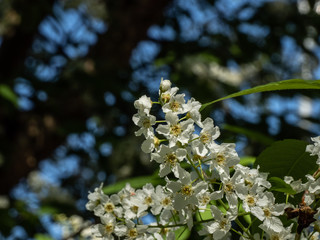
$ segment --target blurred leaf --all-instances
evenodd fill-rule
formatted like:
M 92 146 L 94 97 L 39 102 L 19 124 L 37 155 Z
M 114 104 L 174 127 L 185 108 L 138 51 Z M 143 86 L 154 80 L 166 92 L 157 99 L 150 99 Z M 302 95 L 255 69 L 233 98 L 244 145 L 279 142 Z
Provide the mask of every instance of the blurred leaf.
M 166 56 L 162 58 L 157 58 L 154 62 L 155 66 L 162 66 L 173 62 L 174 61 L 176 57 L 174 52 L 173 51 L 169 51 L 171 52 L 168 52 Z
M 277 82 L 274 82 L 264 85 L 257 86 L 252 88 L 240 91 L 218 99 L 205 104 L 203 104 L 200 110 L 201 111 L 208 106 L 217 102 L 227 99 L 236 97 L 250 94 L 255 93 L 271 91 L 283 90 L 304 89 L 320 89 L 320 80 L 311 80 L 295 79 L 291 79 L 289 80 L 285 80 Z
M 175 239 L 180 240 L 182 240 L 189 239 L 190 233 L 190 231 L 187 226 L 182 226 L 184 227 L 181 227 L 177 230 L 175 232 Z
M 303 141 L 291 139 L 287 139 L 282 141 L 278 141 L 274 143 L 269 147 L 264 150 L 257 158 L 254 164 L 254 167 L 260 166 L 260 172 L 269 172 L 269 177 L 275 177 L 284 178 L 284 176 L 291 176 L 295 179 L 299 179 L 304 178 L 306 174 L 314 172 L 317 168 L 316 161 L 316 156 L 310 156 L 310 154 L 305 151 L 306 149 L 307 143 Z
M 249 214 L 241 216 L 243 217 L 243 218 L 247 223 L 248 224 L 250 225 L 252 222 L 251 215 Z M 239 213 L 246 213 L 244 209 L 243 210 L 243 205 L 241 202 L 239 205 Z
M 235 126 L 227 124 L 223 124 L 223 129 L 234 133 L 242 134 L 253 140 L 257 141 L 265 145 L 269 145 L 274 142 L 274 139 L 263 134 L 262 134 L 259 132 L 245 128 Z
M 46 205 L 44 206 L 42 206 L 38 211 L 38 212 L 40 215 L 47 214 L 54 214 L 59 212 L 60 211 L 56 208 L 52 206 Z
M 269 189 L 272 191 L 274 191 L 286 193 L 293 195 L 296 194 L 296 193 L 289 184 L 285 183 L 284 180 L 278 177 L 272 177 L 267 180 L 272 184 L 272 187 Z
M 244 156 L 246 157 L 241 157 L 240 160 L 240 164 L 244 166 L 246 166 L 253 165 L 256 159 L 255 157 L 249 156 Z
M 210 209 L 211 205 L 209 203 L 206 207 L 206 210 L 203 212 L 199 212 L 197 211 L 196 215 L 197 221 L 212 219 L 213 217 L 211 211 L 211 207 Z
M 50 237 L 50 236 L 46 234 L 42 234 L 38 233 L 40 234 L 35 234 L 34 239 L 37 240 L 52 240 L 54 239 Z
M 6 99 L 10 101 L 10 102 L 14 104 L 13 105 L 17 107 L 18 105 L 18 98 L 17 96 L 8 85 L 2 84 L 0 84 L 0 96 L 1 96 Z
M 103 188 L 104 193 L 106 194 L 110 194 L 119 192 L 122 188 L 124 188 L 127 183 L 128 183 L 134 188 L 142 188 L 145 184 L 150 183 L 155 186 L 158 185 L 162 185 L 166 182 L 164 180 L 157 176 L 151 175 L 153 176 L 142 176 L 129 179 L 121 181 L 111 185 L 109 185 Z
M 0 209 L 0 233 L 6 236 L 10 234 L 11 228 L 13 228 L 16 224 L 15 220 L 11 217 L 7 208 L 3 209 Z

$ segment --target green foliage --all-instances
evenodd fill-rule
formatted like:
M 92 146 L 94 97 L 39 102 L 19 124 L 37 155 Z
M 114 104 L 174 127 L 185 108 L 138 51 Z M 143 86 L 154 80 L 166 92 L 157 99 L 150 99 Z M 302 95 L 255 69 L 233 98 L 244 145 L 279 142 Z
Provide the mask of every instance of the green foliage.
M 270 145 L 273 141 L 274 143 L 274 139 L 272 139 L 272 138 L 253 130 L 245 128 L 232 125 L 228 124 L 224 124 L 223 127 L 223 129 L 234 133 L 246 135 L 249 139 L 256 141 L 257 141 L 265 145 Z
M 175 232 L 175 239 L 180 240 L 184 240 L 189 239 L 190 234 L 190 230 L 186 227 L 188 226 L 185 226 L 181 227 L 177 230 Z
M 132 178 L 117 182 L 117 183 L 104 187 L 103 190 L 105 194 L 111 194 L 119 192 L 122 188 L 124 188 L 127 183 L 128 183 L 134 188 L 142 188 L 145 184 L 150 183 L 155 186 L 158 185 L 162 185 L 164 184 L 164 180 L 160 178 L 160 177 L 156 175 L 151 175 L 153 176 L 141 176 Z
M 14 106 L 17 106 L 18 100 L 17 96 L 8 85 L 2 84 L 0 84 L 0 97 L 4 98 L 11 102 Z
M 42 234 L 38 233 L 40 234 L 36 234 L 34 237 L 35 240 L 52 240 L 54 239 L 50 237 L 50 236 L 46 234 Z
M 244 166 L 249 166 L 253 165 L 256 159 L 255 157 L 249 156 L 244 156 L 246 157 L 241 157 L 240 160 L 240 164 Z
M 273 191 L 281 192 L 293 195 L 296 194 L 296 193 L 289 184 L 285 183 L 284 180 L 278 177 L 272 177 L 267 180 L 272 184 L 272 188 L 271 186 L 270 190 Z
M 283 178 L 286 176 L 292 176 L 296 180 L 300 179 L 305 178 L 305 174 L 309 173 L 313 173 L 317 168 L 316 161 L 316 156 L 310 156 L 310 154 L 305 151 L 306 149 L 307 143 L 303 141 L 291 139 L 286 139 L 286 140 L 274 142 L 271 146 L 265 149 L 257 158 L 254 164 L 254 167 L 260 166 L 260 171 L 269 173 L 269 177 L 274 177 Z
M 15 226 L 15 222 L 13 218 L 10 215 L 8 210 L 6 209 L 0 209 L 0 226 L 2 226 L 1 233 L 5 235 L 8 235 L 13 227 Z
M 277 82 L 273 82 L 268 84 L 258 86 L 248 89 L 237 92 L 210 102 L 202 105 L 201 110 L 202 110 L 210 105 L 223 100 L 240 96 L 256 93 L 271 91 L 285 90 L 302 89 L 320 89 L 320 80 L 311 80 L 295 79 L 291 79 L 289 80 L 285 80 Z
M 202 212 L 198 212 L 196 213 L 196 217 L 197 221 L 199 221 L 211 219 L 213 218 L 211 211 L 211 206 L 210 204 L 206 206 L 206 210 Z
M 51 214 L 55 214 L 59 212 L 59 209 L 53 206 L 47 205 L 43 205 L 45 206 L 40 206 L 42 207 L 38 210 L 38 214 L 40 215 Z

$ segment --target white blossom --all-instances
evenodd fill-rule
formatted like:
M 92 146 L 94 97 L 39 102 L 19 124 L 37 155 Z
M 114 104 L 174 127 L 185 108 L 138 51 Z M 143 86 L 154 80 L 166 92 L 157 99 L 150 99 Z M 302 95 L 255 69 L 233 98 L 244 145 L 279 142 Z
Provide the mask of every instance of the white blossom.
M 141 128 L 137 131 L 135 133 L 136 136 L 139 136 L 143 134 L 145 137 L 154 136 L 154 132 L 153 125 L 155 125 L 156 117 L 152 115 L 146 115 L 145 113 L 141 114 L 137 113 L 138 114 L 134 114 L 132 119 L 135 124 L 136 125 L 140 127 Z
M 119 206 L 116 206 L 120 203 L 120 199 L 118 195 L 114 194 L 109 197 L 110 196 L 103 194 L 100 199 L 100 203 L 94 210 L 94 214 L 97 216 L 102 216 L 105 214 L 114 214 L 119 217 L 121 217 L 123 208 Z
M 207 163 L 207 162 L 209 159 L 209 151 L 198 139 L 196 140 L 191 142 L 191 146 L 188 147 L 188 154 L 192 161 L 196 163 Z
M 180 114 L 186 113 L 187 112 L 186 108 L 185 99 L 184 100 L 185 94 L 177 94 L 173 96 L 172 95 L 169 101 L 162 106 L 162 109 L 165 114 L 169 113 L 169 112 L 177 115 Z
M 159 100 L 162 105 L 163 105 L 169 102 L 172 97 L 174 97 L 179 89 L 180 88 L 174 87 L 173 88 L 169 88 L 167 91 L 163 92 L 159 91 Z
M 195 183 L 191 177 L 191 174 L 187 172 L 184 172 L 184 174 L 179 176 L 179 180 L 177 181 L 170 181 L 167 183 L 167 187 L 170 191 L 174 193 L 174 200 L 173 205 L 175 209 L 179 211 L 189 204 L 194 205 L 198 204 L 197 194 L 202 190 L 207 188 L 207 183 L 202 181 Z
M 169 141 L 169 147 L 173 147 L 174 146 L 179 142 L 183 145 L 188 143 L 192 134 L 194 130 L 194 123 L 192 119 L 189 119 L 185 121 L 180 122 L 178 116 L 171 112 L 170 112 L 166 114 L 166 119 L 167 123 L 166 125 L 162 124 L 157 126 L 156 130 L 158 133 L 164 135 Z
M 93 226 L 92 229 L 92 235 L 97 238 L 105 240 L 112 240 L 114 239 L 114 235 L 115 226 L 117 225 L 116 220 L 116 218 L 112 215 L 104 215 L 106 216 L 101 216 L 100 219 L 102 223 L 103 224 L 98 224 Z
M 315 143 L 311 145 L 307 145 L 306 149 L 306 153 L 307 152 L 311 153 L 312 156 L 317 155 L 318 157 L 318 159 L 316 163 L 319 165 L 320 165 L 320 136 L 315 137 L 310 139 Z
M 173 172 L 176 177 L 178 178 L 181 172 L 185 171 L 181 168 L 180 163 L 181 162 L 185 159 L 187 152 L 186 150 L 182 148 L 174 147 L 171 148 L 165 145 L 161 145 L 159 151 L 151 154 L 151 160 L 153 160 L 160 164 L 160 168 L 159 175 L 161 177 L 163 177 L 167 175 L 171 172 Z
M 198 126 L 202 128 L 203 126 L 202 121 L 201 123 L 201 118 L 200 109 L 202 105 L 199 101 L 197 101 L 193 98 L 192 98 L 188 100 L 185 106 L 185 110 L 187 113 L 186 117 L 189 118 L 191 118 Z
M 268 228 L 264 225 L 262 224 L 258 226 L 265 231 L 271 240 L 275 239 L 280 240 L 289 240 L 294 239 L 294 235 L 292 234 L 291 233 L 292 223 L 288 228 L 282 227 L 280 231 L 275 231 L 275 230 L 271 228 Z
M 238 181 L 243 183 L 244 184 L 249 188 L 253 187 L 256 183 L 258 186 L 262 186 L 264 188 L 270 188 L 271 186 L 270 182 L 267 181 L 267 177 L 268 175 L 267 173 L 259 172 L 259 167 L 258 165 L 256 169 L 252 169 L 248 167 L 238 164 L 234 166 L 234 169 L 241 174 L 238 177 Z
M 238 201 L 237 191 L 239 187 L 243 187 L 241 185 L 237 184 L 236 184 L 238 180 L 238 176 L 240 175 L 240 171 L 235 171 L 234 175 L 231 178 L 228 174 L 224 173 L 220 174 L 222 186 L 221 190 L 213 192 L 212 196 L 214 200 L 222 199 L 225 194 L 225 196 L 231 209 L 237 209 Z
M 150 98 L 145 95 L 144 95 L 134 102 L 134 105 L 136 109 L 137 109 L 139 114 L 141 114 L 143 113 L 147 115 L 150 113 L 150 110 L 152 106 L 152 102 L 151 98 Z
M 207 223 L 204 224 L 204 228 L 198 234 L 203 235 L 212 234 L 213 238 L 218 240 L 223 238 L 230 230 L 231 228 L 231 221 L 233 221 L 237 216 L 238 215 L 231 211 L 227 211 L 225 214 L 220 211 L 218 207 L 217 207 L 213 205 L 211 207 L 211 211 L 213 218 L 214 216 L 214 221 Z
M 104 195 L 103 190 L 102 191 L 103 184 L 101 184 L 99 188 L 95 188 L 94 192 L 89 192 L 88 197 L 89 200 L 87 204 L 86 205 L 86 209 L 90 211 L 94 211 L 95 208 L 100 204 L 102 196 Z
M 148 205 L 145 204 L 145 202 L 144 195 L 140 192 L 140 194 L 136 193 L 135 195 L 130 197 L 131 198 L 124 199 L 123 206 L 124 211 L 124 215 L 125 219 L 129 219 L 127 220 L 139 218 L 144 216 L 147 215 L 148 211 L 147 213 Z
M 210 146 L 216 138 L 218 138 L 220 134 L 220 131 L 218 127 L 213 125 L 215 124 L 211 118 L 207 118 L 202 122 L 203 128 L 200 133 L 199 138 L 203 145 Z
M 145 233 L 147 229 L 147 226 L 145 225 L 136 225 L 133 221 L 129 220 L 127 220 L 125 225 L 119 225 L 115 227 L 115 231 L 116 235 L 120 237 L 124 237 L 125 240 L 130 240 L 134 239 L 138 240 L 142 240 L 146 239 L 146 237 Z
M 237 192 L 237 196 L 241 199 L 243 203 L 242 207 L 246 212 L 250 212 L 261 220 L 261 217 L 263 220 L 264 213 L 260 205 L 267 205 L 267 203 L 268 199 L 264 196 L 264 194 L 259 192 L 258 190 L 258 186 L 256 183 L 253 187 L 249 188 L 248 188 L 241 184 L 237 184 L 238 188 Z
M 236 151 L 235 150 L 235 144 L 229 143 L 223 143 L 220 145 L 213 143 L 209 146 L 209 148 L 211 152 L 209 158 L 213 160 L 206 163 L 211 165 L 210 166 L 210 170 L 217 169 L 217 170 L 220 174 L 223 172 L 229 174 L 229 168 L 239 163 L 240 159 Z
M 155 190 L 155 191 L 152 195 L 153 200 L 154 198 L 154 203 L 151 209 L 151 212 L 155 215 L 157 215 L 164 209 L 171 211 L 173 210 L 173 202 L 172 193 L 168 192 L 163 186 L 158 185 Z
M 263 224 L 267 229 L 271 229 L 275 232 L 279 232 L 282 230 L 282 226 L 283 226 L 281 221 L 278 217 L 282 215 L 286 206 L 283 202 L 282 204 L 275 203 L 275 199 L 272 193 L 270 192 L 266 192 L 264 193 L 264 197 L 268 200 L 263 202 L 259 202 L 259 205 L 263 211 L 263 215 L 254 215 L 257 216 L 262 222 L 263 220 Z
M 294 181 L 293 177 L 291 176 L 285 176 L 284 179 L 285 183 L 289 184 L 296 193 L 299 193 L 305 191 L 307 189 L 307 185 L 302 183 L 302 180 L 301 179 Z

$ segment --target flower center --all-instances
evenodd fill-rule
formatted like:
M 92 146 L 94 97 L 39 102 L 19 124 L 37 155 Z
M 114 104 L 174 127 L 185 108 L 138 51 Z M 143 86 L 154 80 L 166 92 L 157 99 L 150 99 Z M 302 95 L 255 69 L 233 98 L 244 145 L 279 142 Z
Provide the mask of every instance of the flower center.
M 225 192 L 230 192 L 228 193 L 233 192 L 233 188 L 234 189 L 232 184 L 233 183 L 229 182 L 225 184 L 224 188 Z
M 205 144 L 210 142 L 211 138 L 210 134 L 206 132 L 202 132 L 204 133 L 200 134 L 200 138 L 201 142 Z
M 172 101 L 170 104 L 170 107 L 173 112 L 177 112 L 178 111 L 180 107 L 180 103 L 176 101 Z
M 254 206 L 255 204 L 255 198 L 253 196 L 249 195 L 246 197 L 246 202 L 247 202 L 249 206 Z
M 135 205 L 130 208 L 132 211 L 132 212 L 137 213 L 139 208 L 139 207 Z
M 169 153 L 171 154 L 167 154 L 166 157 L 165 162 L 171 165 L 172 167 L 175 166 L 178 160 L 175 154 L 173 153 Z
M 221 229 L 225 229 L 226 226 L 228 222 L 227 219 L 223 218 L 220 222 L 219 225 Z
M 280 237 L 277 235 L 272 235 L 270 238 L 270 240 L 280 240 Z
M 129 229 L 128 233 L 128 237 L 131 238 L 136 238 L 138 235 L 137 229 L 135 228 L 131 228 L 133 229 Z
M 203 205 L 207 205 L 209 203 L 210 199 L 211 198 L 207 195 L 205 195 L 200 198 L 200 203 Z
M 146 128 L 150 128 L 151 127 L 151 123 L 150 120 L 151 119 L 145 118 L 142 123 L 143 127 Z
M 170 127 L 170 133 L 175 136 L 177 136 L 182 132 L 181 125 L 179 124 L 177 124 Z
M 161 94 L 161 101 L 164 103 L 168 103 L 169 102 L 171 97 L 170 94 L 166 93 L 162 93 L 164 94 Z
M 182 194 L 187 196 L 191 196 L 193 192 L 192 187 L 191 185 L 185 185 L 183 186 L 182 186 L 181 190 Z
M 264 208 L 263 211 L 265 216 L 267 217 L 271 217 L 272 215 L 271 211 L 267 208 Z
M 193 160 L 197 162 L 201 161 L 204 157 L 201 156 L 197 154 L 194 154 L 193 159 Z
M 109 202 L 105 204 L 105 211 L 108 213 L 112 213 L 113 212 L 115 207 L 113 203 Z
M 151 205 L 153 201 L 151 197 L 149 196 L 148 196 L 144 199 L 144 203 L 147 205 Z
M 253 182 L 249 179 L 245 179 L 244 181 L 245 185 L 250 187 L 250 189 L 253 185 Z
M 169 206 L 171 203 L 171 199 L 168 197 L 167 197 L 163 199 L 161 203 L 163 206 Z
M 216 157 L 216 162 L 220 165 L 224 165 L 224 164 L 226 160 L 225 156 L 223 154 L 219 153 Z
M 109 223 L 105 225 L 105 229 L 108 234 L 111 234 L 112 233 L 114 229 L 114 225 L 111 223 Z

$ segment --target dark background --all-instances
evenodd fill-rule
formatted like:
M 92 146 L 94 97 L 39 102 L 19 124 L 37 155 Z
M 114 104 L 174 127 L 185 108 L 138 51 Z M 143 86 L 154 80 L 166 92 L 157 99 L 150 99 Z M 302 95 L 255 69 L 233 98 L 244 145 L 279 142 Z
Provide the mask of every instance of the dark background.
M 139 149 L 143 139 L 134 136 L 135 127 L 130 119 L 135 112 L 132 102 L 144 94 L 152 95 L 154 101 L 161 77 L 169 79 L 187 95 L 205 103 L 234 92 L 258 85 L 290 78 L 318 79 L 320 75 L 319 60 L 320 1 L 302 0 L 297 1 L 201 0 L 197 1 L 89 0 L 42 1 L 2 0 L 0 4 L 0 215 L 0 238 L 17 239 L 58 239 L 73 236 L 80 239 L 80 231 L 74 227 L 62 237 L 61 223 L 70 224 L 72 215 L 80 216 L 87 220 L 93 220 L 91 214 L 85 210 L 87 194 L 102 182 L 106 185 L 135 176 L 150 175 L 157 169 Z M 204 116 L 211 116 L 221 128 L 220 142 L 236 142 L 240 156 L 256 156 L 274 140 L 292 138 L 309 141 L 310 137 L 320 135 L 320 97 L 318 92 L 306 91 L 256 94 L 217 103 L 203 112 Z

